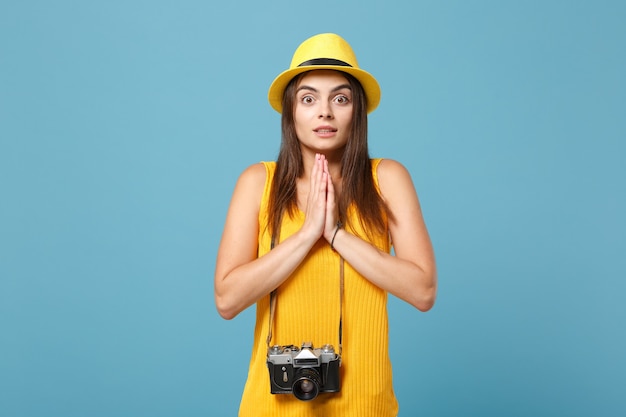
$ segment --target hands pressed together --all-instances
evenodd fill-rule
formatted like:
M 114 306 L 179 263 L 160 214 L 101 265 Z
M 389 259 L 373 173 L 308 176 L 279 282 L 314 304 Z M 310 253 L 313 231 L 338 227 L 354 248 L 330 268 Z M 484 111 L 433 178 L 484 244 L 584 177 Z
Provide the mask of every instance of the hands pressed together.
M 314 242 L 323 236 L 330 244 L 339 220 L 335 189 L 329 169 L 328 165 L 328 161 L 324 155 L 319 153 L 315 155 L 314 165 L 311 170 L 310 179 L 310 184 L 305 213 L 305 220 L 301 230 Z

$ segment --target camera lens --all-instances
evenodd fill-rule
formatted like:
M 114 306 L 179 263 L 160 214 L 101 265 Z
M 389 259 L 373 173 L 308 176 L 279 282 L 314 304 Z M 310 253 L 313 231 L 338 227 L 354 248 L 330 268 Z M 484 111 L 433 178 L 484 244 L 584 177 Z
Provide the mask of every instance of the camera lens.
M 292 391 L 295 397 L 303 401 L 307 401 L 316 398 L 320 390 L 321 381 L 319 373 L 315 369 L 309 368 L 301 368 L 296 372 L 295 381 L 292 387 Z

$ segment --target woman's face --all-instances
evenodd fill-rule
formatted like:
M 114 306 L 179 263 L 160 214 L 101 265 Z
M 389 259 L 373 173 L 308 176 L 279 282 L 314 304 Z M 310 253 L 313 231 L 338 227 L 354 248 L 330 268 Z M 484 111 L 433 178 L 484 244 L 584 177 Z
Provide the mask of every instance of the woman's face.
M 301 145 L 313 151 L 326 154 L 343 148 L 347 142 L 352 122 L 353 104 L 352 90 L 348 81 L 340 72 L 329 70 L 317 70 L 306 73 L 297 83 L 294 111 L 295 130 Z

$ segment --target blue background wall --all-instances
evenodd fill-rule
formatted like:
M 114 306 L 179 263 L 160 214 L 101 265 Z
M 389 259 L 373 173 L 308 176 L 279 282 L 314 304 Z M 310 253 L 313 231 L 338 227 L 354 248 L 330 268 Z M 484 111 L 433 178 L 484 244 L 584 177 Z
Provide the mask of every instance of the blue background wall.
M 273 77 L 288 66 L 295 46 L 316 32 L 338 32 L 353 44 L 362 66 L 377 76 L 383 91 L 381 107 L 370 116 L 372 155 L 400 159 L 413 175 L 437 253 L 440 275 L 440 299 L 433 310 L 425 315 L 391 297 L 390 302 L 392 359 L 402 416 L 626 416 L 626 306 L 626 220 L 626 116 L 626 6 L 622 1 L 414 1 L 274 2 L 142 1 L 2 1 L 0 8 L 0 416 L 235 416 L 246 373 L 255 309 L 225 322 L 215 312 L 212 290 L 215 255 L 229 198 L 238 174 L 249 164 L 275 158 L 279 141 L 279 116 L 267 105 L 266 92 Z

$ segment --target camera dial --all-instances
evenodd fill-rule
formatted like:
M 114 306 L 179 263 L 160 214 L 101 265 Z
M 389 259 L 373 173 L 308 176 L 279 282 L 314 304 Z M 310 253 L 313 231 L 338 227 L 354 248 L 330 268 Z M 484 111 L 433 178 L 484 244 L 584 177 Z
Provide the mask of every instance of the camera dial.
M 282 346 L 278 345 L 275 345 L 271 347 L 269 351 L 270 354 L 280 354 L 284 351 L 283 350 Z

